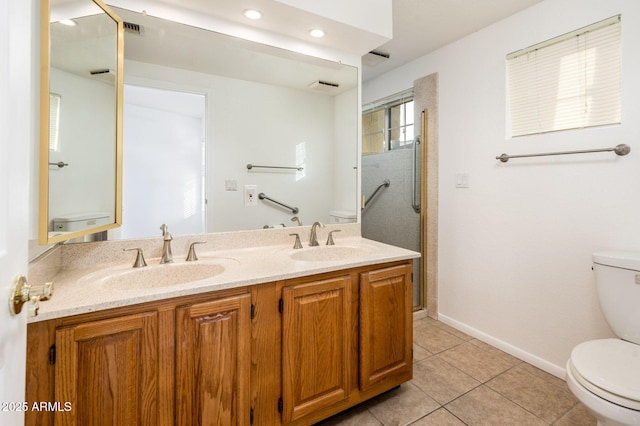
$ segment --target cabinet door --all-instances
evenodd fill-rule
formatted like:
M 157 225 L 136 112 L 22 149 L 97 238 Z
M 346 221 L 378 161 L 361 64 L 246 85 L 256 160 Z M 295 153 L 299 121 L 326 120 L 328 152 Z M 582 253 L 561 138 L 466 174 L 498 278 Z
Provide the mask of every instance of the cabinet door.
M 130 425 L 157 424 L 158 344 L 157 313 L 151 312 L 81 324 L 56 330 L 55 400 L 56 405 L 55 425 Z
M 351 311 L 350 307 L 351 277 L 346 276 L 315 282 L 291 286 L 283 288 L 282 350 L 283 422 L 287 423 L 319 409 L 346 399 L 349 394 L 350 361 Z
M 411 378 L 412 372 L 412 303 L 411 264 L 362 273 L 360 279 L 360 389 L 364 391 L 379 383 L 394 381 L 394 386 Z
M 180 308 L 176 312 L 176 425 L 245 425 L 249 423 L 250 401 L 249 389 L 251 360 L 250 355 L 251 336 L 250 323 L 250 295 L 246 294 Z

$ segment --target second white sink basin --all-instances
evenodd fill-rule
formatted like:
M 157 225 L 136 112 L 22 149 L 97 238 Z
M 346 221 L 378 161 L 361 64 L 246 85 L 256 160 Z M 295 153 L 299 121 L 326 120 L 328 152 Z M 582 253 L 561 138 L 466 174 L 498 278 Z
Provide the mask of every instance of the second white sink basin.
M 363 247 L 343 246 L 333 245 L 335 246 L 323 246 L 311 247 L 295 250 L 290 255 L 291 259 L 301 261 L 333 261 L 349 259 L 366 255 L 370 253 L 369 249 Z

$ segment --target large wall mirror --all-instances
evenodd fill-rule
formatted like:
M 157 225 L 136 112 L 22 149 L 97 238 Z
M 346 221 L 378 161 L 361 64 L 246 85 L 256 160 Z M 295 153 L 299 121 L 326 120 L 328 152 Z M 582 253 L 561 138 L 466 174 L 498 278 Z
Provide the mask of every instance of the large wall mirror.
M 123 71 L 123 22 L 101 0 L 42 0 L 41 24 L 41 71 L 40 200 L 39 238 L 40 244 L 48 244 L 106 231 L 121 224 L 122 105 Z
M 108 230 L 108 239 L 128 239 L 160 236 L 160 224 L 166 223 L 173 235 L 207 233 L 309 225 L 315 221 L 354 221 L 358 208 L 357 185 L 358 97 L 358 71 L 356 67 L 245 40 L 148 14 L 109 6 L 124 22 L 124 62 L 122 226 Z M 49 178 L 72 171 L 72 161 L 51 155 L 50 163 L 67 162 L 69 167 L 49 166 Z M 101 168 L 105 155 L 96 153 L 87 165 Z M 61 204 L 72 207 L 77 200 L 68 199 Z M 77 198 L 73 191 L 65 191 L 66 197 Z M 81 122 L 85 119 L 79 115 L 75 120 Z
M 206 233 L 297 226 L 294 216 L 307 226 L 315 221 L 354 220 L 357 208 L 358 71 L 355 67 L 237 38 L 144 13 L 112 7 L 125 22 L 125 64 L 123 226 L 109 232 L 109 238 L 139 238 L 160 236 L 160 224 L 166 223 L 173 235 Z M 262 193 L 283 205 L 255 197 Z

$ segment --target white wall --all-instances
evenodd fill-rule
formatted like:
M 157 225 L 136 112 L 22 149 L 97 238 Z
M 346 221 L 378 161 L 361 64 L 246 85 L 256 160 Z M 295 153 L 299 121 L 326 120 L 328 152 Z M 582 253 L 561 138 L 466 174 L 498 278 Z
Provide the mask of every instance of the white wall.
M 289 226 L 292 213 L 265 201 L 259 201 L 257 207 L 244 207 L 243 185 L 257 185 L 257 191 L 284 203 L 300 209 L 299 215 L 306 225 L 318 220 L 327 222 L 329 210 L 344 209 L 344 198 L 351 199 L 351 209 L 355 205 L 356 183 L 355 171 L 343 184 L 344 196 L 333 197 L 334 181 L 345 174 L 343 161 L 334 161 L 334 154 L 342 152 L 335 146 L 336 140 L 344 140 L 345 129 L 334 125 L 336 111 L 345 99 L 351 99 L 352 121 L 357 119 L 354 94 L 343 94 L 338 102 L 331 96 L 204 74 L 156 66 L 128 60 L 125 65 L 127 70 L 126 83 L 148 85 L 207 94 L 207 147 L 208 167 L 206 184 L 207 210 L 207 233 L 243 229 L 261 229 L 264 225 L 273 226 L 283 223 Z M 246 164 L 285 166 L 297 166 L 299 161 L 304 162 L 304 173 L 258 169 L 247 171 Z M 226 191 L 225 180 L 235 180 L 238 191 Z M 352 129 L 350 141 L 352 163 L 356 155 Z M 299 158 L 298 147 L 304 146 L 304 158 Z
M 392 37 L 392 20 L 389 18 L 393 13 L 391 0 L 352 0 L 348 1 L 340 0 L 325 0 L 320 2 L 315 0 L 275 0 L 293 6 L 327 18 L 363 29 L 369 32 L 385 36 L 386 37 Z
M 360 118 L 359 109 L 353 107 L 358 104 L 358 90 L 355 88 L 335 97 L 334 121 L 335 125 L 334 146 L 334 158 L 328 166 L 332 167 L 334 172 L 333 183 L 333 196 L 332 209 L 337 210 L 355 211 L 360 207 L 357 198 L 357 192 L 353 185 L 357 180 L 358 151 L 354 139 L 355 135 L 354 128 L 360 128 Z
M 572 349 L 578 342 L 612 335 L 598 305 L 591 268 L 591 253 L 605 249 L 640 249 L 640 93 L 640 3 L 634 0 L 548 0 L 364 84 L 363 101 L 368 102 L 410 87 L 417 78 L 439 72 L 439 138 L 439 240 L 438 289 L 440 318 L 560 376 Z M 506 54 L 614 15 L 622 13 L 623 61 L 622 125 L 554 133 L 510 139 L 506 137 Z M 627 157 L 617 157 L 610 153 L 512 160 L 504 165 L 493 158 L 504 152 L 512 154 L 612 147 L 620 143 L 628 143 L 633 150 Z M 471 179 L 469 189 L 454 189 L 455 172 L 469 172 Z
M 207 183 L 213 190 L 213 217 L 209 216 L 212 226 L 207 230 L 211 232 L 245 229 L 259 229 L 264 226 L 291 225 L 292 212 L 266 201 L 259 201 L 256 207 L 244 207 L 243 185 L 257 185 L 257 191 L 285 204 L 301 209 L 298 215 L 306 225 L 316 220 L 327 221 L 328 206 L 332 206 L 334 113 L 334 97 L 296 90 L 225 78 L 216 78 L 220 81 L 213 91 L 213 168 Z M 249 171 L 245 166 L 249 164 L 292 167 L 303 166 L 303 172 L 257 168 Z M 238 191 L 225 191 L 224 182 L 229 179 L 237 180 Z M 355 178 L 351 183 L 351 188 L 355 190 Z
M 115 150 L 114 146 L 115 134 L 113 127 L 115 116 L 114 100 L 115 92 L 114 85 L 79 76 L 53 68 L 51 68 L 50 91 L 61 95 L 59 132 L 60 148 L 58 152 L 50 151 L 49 161 L 55 163 L 62 161 L 70 165 L 62 168 L 49 166 L 49 218 L 89 212 L 104 212 L 110 214 L 109 224 L 115 221 Z M 95 101 L 90 103 L 85 102 L 89 98 Z

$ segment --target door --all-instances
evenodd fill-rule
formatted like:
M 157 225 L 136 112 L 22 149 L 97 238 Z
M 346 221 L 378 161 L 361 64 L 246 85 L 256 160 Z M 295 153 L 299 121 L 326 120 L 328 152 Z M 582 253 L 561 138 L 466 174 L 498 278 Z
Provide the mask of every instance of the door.
M 403 382 L 412 378 L 412 304 L 411 265 L 403 265 L 360 274 L 360 387 L 363 391 L 379 384 L 384 387 L 386 382 Z
M 159 235 L 158 227 L 165 222 L 174 235 L 197 234 L 205 232 L 205 120 L 205 107 L 206 99 L 204 95 L 126 84 L 124 90 L 125 101 L 124 108 L 123 211 L 123 225 L 118 231 L 121 238 L 142 238 Z
M 249 294 L 245 294 L 179 308 L 176 312 L 176 424 L 187 425 L 209 425 L 232 426 L 249 424 L 250 414 L 250 397 L 249 380 L 251 364 L 251 299 Z
M 282 351 L 283 423 L 291 422 L 317 410 L 332 405 L 349 397 L 349 380 L 351 369 L 351 276 L 345 276 L 310 283 L 284 287 L 282 294 Z
M 0 156 L 2 164 L 0 168 L 0 296 L 2 300 L 0 304 L 0 404 L 0 425 L 21 425 L 24 421 L 24 414 L 20 410 L 25 397 L 26 317 L 25 310 L 17 316 L 11 316 L 7 307 L 9 288 L 14 276 L 27 274 L 27 248 L 29 217 L 29 153 L 34 137 L 32 122 L 33 108 L 32 75 L 38 67 L 33 67 L 32 58 L 33 50 L 38 44 L 32 42 L 33 23 L 36 9 L 31 1 L 0 0 L 0 100 Z
M 61 405 L 55 411 L 55 423 L 62 425 L 115 425 L 158 424 L 158 320 L 156 311 L 85 323 L 56 330 L 55 399 Z

